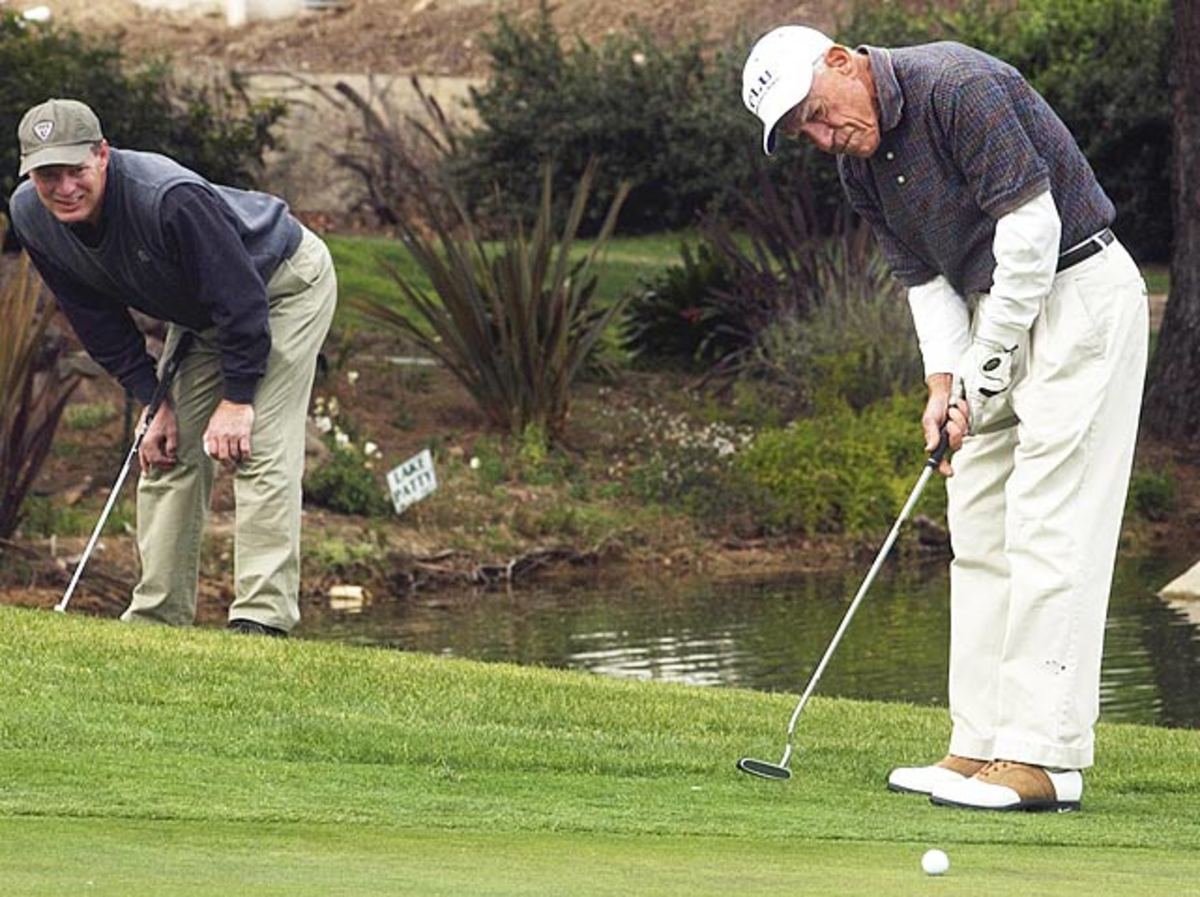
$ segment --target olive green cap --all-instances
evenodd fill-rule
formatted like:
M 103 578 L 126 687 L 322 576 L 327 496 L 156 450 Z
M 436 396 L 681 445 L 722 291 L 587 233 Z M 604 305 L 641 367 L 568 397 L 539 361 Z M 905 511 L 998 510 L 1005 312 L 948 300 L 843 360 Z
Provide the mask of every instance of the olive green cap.
M 80 165 L 91 155 L 93 145 L 103 139 L 100 123 L 92 109 L 80 101 L 68 99 L 50 99 L 26 111 L 19 125 L 18 134 L 21 154 L 19 175 L 23 176 L 35 168 L 53 165 Z

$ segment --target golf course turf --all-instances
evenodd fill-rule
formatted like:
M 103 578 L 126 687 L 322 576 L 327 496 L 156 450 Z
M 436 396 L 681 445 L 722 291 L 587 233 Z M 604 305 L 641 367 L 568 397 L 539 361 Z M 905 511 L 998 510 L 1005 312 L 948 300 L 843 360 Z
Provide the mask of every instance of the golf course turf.
M 1063 815 L 987 814 L 934 808 L 921 798 L 890 794 L 881 785 L 890 765 L 938 757 L 948 732 L 944 710 L 815 698 L 800 721 L 791 782 L 766 782 L 735 772 L 734 761 L 744 755 L 776 759 L 795 696 L 622 681 L 574 673 L 294 640 L 261 639 L 208 630 L 172 630 L 0 607 L 0 893 L 7 895 L 450 894 L 1007 894 L 1060 892 L 1125 895 L 1194 893 L 1200 874 L 1200 732 L 1102 724 L 1096 769 L 1087 776 L 1083 813 Z M 936 880 L 920 872 L 920 854 L 934 845 L 950 854 L 950 873 Z

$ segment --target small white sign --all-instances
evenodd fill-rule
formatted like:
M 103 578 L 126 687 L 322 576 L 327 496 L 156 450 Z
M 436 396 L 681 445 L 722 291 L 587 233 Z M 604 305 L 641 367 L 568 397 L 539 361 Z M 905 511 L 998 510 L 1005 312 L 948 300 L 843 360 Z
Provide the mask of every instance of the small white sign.
M 409 507 L 436 491 L 437 484 L 432 455 L 428 448 L 389 471 L 387 475 L 387 482 L 396 513 L 400 514 Z

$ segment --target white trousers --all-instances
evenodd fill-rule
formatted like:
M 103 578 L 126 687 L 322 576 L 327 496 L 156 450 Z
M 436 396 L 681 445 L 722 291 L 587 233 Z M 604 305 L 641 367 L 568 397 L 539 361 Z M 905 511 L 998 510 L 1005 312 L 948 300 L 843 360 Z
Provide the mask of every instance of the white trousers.
M 1045 766 L 1080 769 L 1092 766 L 1104 630 L 1115 556 L 1133 457 L 1147 356 L 1148 314 L 1145 286 L 1137 267 L 1118 241 L 1058 275 L 1030 334 L 1028 346 L 1006 401 L 1010 404 L 1008 424 L 968 438 L 953 459 L 955 475 L 947 481 L 954 560 L 951 565 L 951 633 L 949 695 L 952 722 L 951 753 L 979 759 L 1005 759 Z

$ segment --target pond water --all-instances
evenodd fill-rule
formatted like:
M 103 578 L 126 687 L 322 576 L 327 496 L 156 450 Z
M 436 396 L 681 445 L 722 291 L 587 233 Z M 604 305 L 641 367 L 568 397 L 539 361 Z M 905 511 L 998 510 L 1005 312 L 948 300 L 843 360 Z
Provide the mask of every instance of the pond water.
M 582 670 L 610 676 L 800 693 L 825 650 L 870 563 L 861 569 L 840 574 L 800 574 L 768 579 L 689 579 L 610 583 L 585 581 L 552 587 L 527 586 L 508 591 L 376 601 L 357 612 L 337 612 L 317 606 L 306 608 L 303 636 L 476 659 Z M 1102 676 L 1102 720 L 1186 727 L 1200 727 L 1200 626 L 1154 592 L 1188 566 L 1179 559 L 1147 558 L 1119 562 L 1110 608 Z M 949 621 L 945 564 L 909 568 L 888 565 L 881 572 L 823 676 L 817 692 L 821 695 L 945 705 Z

